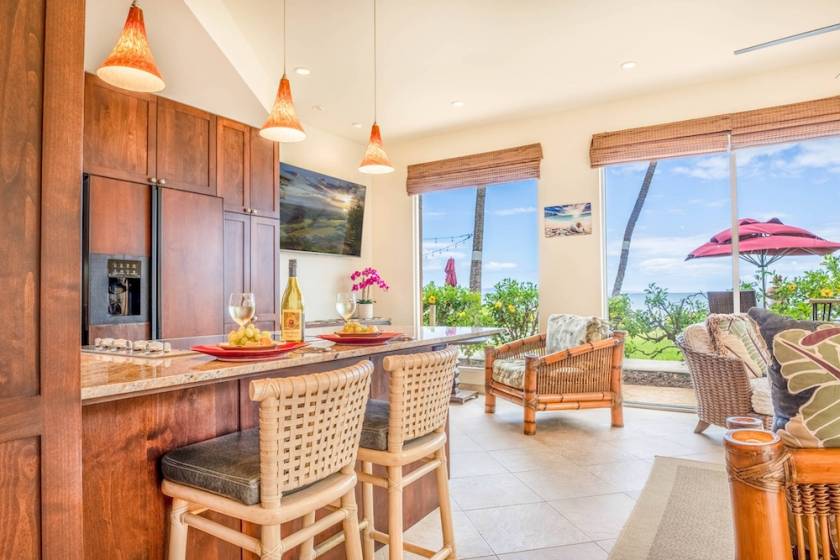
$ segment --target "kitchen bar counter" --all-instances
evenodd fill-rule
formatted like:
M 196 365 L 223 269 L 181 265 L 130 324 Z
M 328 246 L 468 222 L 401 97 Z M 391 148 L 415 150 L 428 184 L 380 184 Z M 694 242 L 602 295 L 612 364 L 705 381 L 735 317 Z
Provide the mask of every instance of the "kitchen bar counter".
M 302 375 L 339 368 L 370 358 L 374 365 L 370 398 L 387 399 L 388 380 L 381 361 L 388 355 L 436 350 L 451 344 L 476 342 L 493 334 L 498 330 L 441 327 L 418 330 L 390 326 L 388 330 L 403 332 L 411 340 L 396 340 L 382 346 L 335 346 L 324 341 L 314 342 L 309 348 L 269 362 L 225 363 L 200 354 L 153 360 L 82 353 L 83 489 L 85 558 L 132 559 L 164 559 L 170 502 L 160 493 L 160 456 L 175 448 L 257 426 L 259 407 L 248 398 L 250 380 L 267 377 Z M 195 530 L 189 530 L 189 560 L 256 560 L 256 556 Z M 434 475 L 425 475 L 404 493 L 404 521 L 407 528 L 438 507 Z M 374 489 L 374 505 L 378 529 L 387 530 L 387 496 L 383 488 Z M 209 518 L 250 534 L 257 534 L 258 527 L 210 512 Z M 345 557 L 341 546 L 325 554 L 321 560 L 340 560 Z M 181 340 L 171 340 L 174 349 L 214 340 Z M 284 560 L 297 559 L 296 549 L 284 556 Z
M 372 355 L 409 350 L 430 345 L 460 343 L 482 339 L 497 333 L 499 329 L 462 327 L 424 327 L 418 330 L 408 327 L 388 327 L 382 329 L 392 332 L 401 332 L 405 335 L 380 346 L 338 345 L 313 337 L 319 333 L 333 332 L 335 327 L 306 331 L 310 345 L 271 361 L 233 363 L 219 361 L 209 356 L 198 354 L 168 358 L 136 358 L 98 354 L 82 353 L 81 370 L 81 395 L 83 404 L 88 404 L 183 388 L 206 383 L 239 378 L 272 371 L 293 370 L 287 373 L 294 376 L 294 368 L 354 358 L 363 359 Z M 192 339 L 172 339 L 173 348 L 187 348 L 194 344 L 218 343 L 224 339 L 222 335 L 215 337 L 204 337 Z

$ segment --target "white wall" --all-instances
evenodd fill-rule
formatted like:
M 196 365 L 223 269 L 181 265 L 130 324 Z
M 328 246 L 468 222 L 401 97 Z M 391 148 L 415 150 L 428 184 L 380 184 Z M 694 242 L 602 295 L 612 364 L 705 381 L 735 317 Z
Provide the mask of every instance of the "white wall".
M 840 61 L 799 66 L 761 75 L 746 76 L 740 79 L 696 85 L 629 99 L 512 121 L 495 123 L 386 145 L 398 171 L 378 180 L 375 189 L 377 202 L 374 212 L 374 260 L 392 286 L 391 292 L 380 298 L 380 311 L 401 324 L 415 321 L 419 290 L 416 257 L 418 245 L 414 204 L 405 192 L 406 165 L 537 142 L 542 144 L 544 155 L 538 192 L 539 206 L 591 201 L 593 205 L 593 235 L 547 239 L 539 233 L 539 267 L 540 307 L 543 320 L 550 313 L 601 314 L 604 306 L 600 173 L 589 166 L 588 152 L 591 136 L 595 133 L 764 107 L 837 95 L 840 91 L 840 81 L 833 79 L 840 69 Z
M 374 265 L 372 236 L 374 208 L 374 193 L 370 186 L 370 177 L 357 171 L 364 149 L 363 145 L 304 124 L 307 137 L 302 143 L 281 144 L 281 161 L 321 173 L 367 186 L 365 215 L 361 257 L 338 256 L 288 251 L 281 251 L 281 290 L 285 288 L 289 258 L 298 259 L 298 274 L 304 295 L 306 320 L 338 318 L 335 309 L 336 294 L 341 291 L 349 291 L 351 284 L 349 277 L 351 272 L 365 266 Z

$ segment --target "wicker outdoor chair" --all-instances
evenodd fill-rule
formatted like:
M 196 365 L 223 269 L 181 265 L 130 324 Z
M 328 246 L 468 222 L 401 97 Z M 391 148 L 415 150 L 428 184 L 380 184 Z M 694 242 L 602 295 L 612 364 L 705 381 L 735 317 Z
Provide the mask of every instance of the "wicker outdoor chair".
M 717 314 L 730 314 L 734 312 L 733 295 L 733 291 L 709 291 L 707 295 L 710 313 Z M 740 293 L 740 312 L 745 313 L 750 309 L 756 306 L 756 292 L 753 290 L 742 290 Z
M 608 338 L 546 355 L 546 343 L 547 337 L 545 333 L 522 339 L 497 347 L 487 347 L 485 365 L 485 412 L 494 413 L 497 396 L 524 407 L 524 434 L 532 435 L 536 434 L 536 412 L 597 408 L 611 408 L 612 426 L 623 427 L 623 416 L 621 382 L 625 332 L 615 332 Z M 525 358 L 525 367 L 522 389 L 494 380 L 493 373 L 495 360 Z
M 729 473 L 737 560 L 828 560 L 840 558 L 840 545 L 837 538 L 840 519 L 840 448 L 788 448 L 776 434 L 766 431 L 742 429 L 728 432 L 725 437 L 727 469 Z
M 761 419 L 766 428 L 770 429 L 774 417 L 754 411 L 752 401 L 752 389 L 746 367 L 743 362 L 737 359 L 710 353 L 694 351 L 687 346 L 683 336 L 678 336 L 677 345 L 684 355 L 694 387 L 697 400 L 697 414 L 699 419 L 694 431 L 702 434 L 711 424 L 724 427 L 726 418 L 732 416 L 749 416 Z

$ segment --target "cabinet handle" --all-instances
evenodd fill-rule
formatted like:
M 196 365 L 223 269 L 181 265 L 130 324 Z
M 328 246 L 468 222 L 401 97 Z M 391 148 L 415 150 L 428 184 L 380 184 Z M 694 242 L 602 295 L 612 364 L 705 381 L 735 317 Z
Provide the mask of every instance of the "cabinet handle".
M 155 177 L 151 177 L 149 180 L 150 183 L 152 184 L 156 184 L 158 183 L 158 179 Z
M 164 177 L 157 182 L 162 186 L 164 186 L 166 185 L 166 181 Z
M 251 214 L 256 215 L 258 214 L 258 211 L 255 209 L 251 209 L 250 212 Z
M 247 214 L 251 213 L 250 212 L 250 209 L 246 207 L 243 207 L 243 212 Z

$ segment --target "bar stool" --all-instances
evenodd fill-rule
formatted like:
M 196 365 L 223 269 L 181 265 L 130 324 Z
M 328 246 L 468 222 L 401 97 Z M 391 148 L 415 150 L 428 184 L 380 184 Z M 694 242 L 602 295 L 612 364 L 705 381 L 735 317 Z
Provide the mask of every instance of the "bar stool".
M 301 545 L 301 558 L 310 560 L 344 541 L 346 559 L 361 560 L 358 512 L 355 497 L 356 476 L 354 468 L 373 367 L 372 362 L 364 361 L 353 366 L 319 374 L 252 381 L 249 390 L 251 400 L 260 402 L 259 428 L 235 433 L 176 449 L 162 458 L 162 493 L 173 498 L 170 521 L 169 560 L 182 560 L 186 558 L 188 528 L 198 529 L 260 556 L 262 560 L 281 560 L 283 553 Z M 261 538 L 256 538 L 201 516 L 207 509 L 261 526 Z M 315 535 L 340 522 L 344 530 L 314 547 Z M 303 528 L 281 539 L 281 524 L 303 517 Z M 315 521 L 315 511 L 329 506 L 331 512 Z
M 363 556 L 365 560 L 373 560 L 375 541 L 389 545 L 389 560 L 401 560 L 405 551 L 437 560 L 456 557 L 446 459 L 446 426 L 449 402 L 458 353 L 457 349 L 451 347 L 442 351 L 385 357 L 383 366 L 389 377 L 389 401 L 369 400 L 358 456 L 363 468 L 357 475 L 363 486 Z M 443 537 L 443 548 L 433 551 L 403 540 L 403 489 L 432 471 L 435 471 Z M 388 533 L 377 531 L 374 524 L 373 486 L 388 489 Z M 423 465 L 404 475 L 402 467 L 423 460 Z M 373 465 L 383 466 L 386 470 L 385 476 L 373 475 Z

